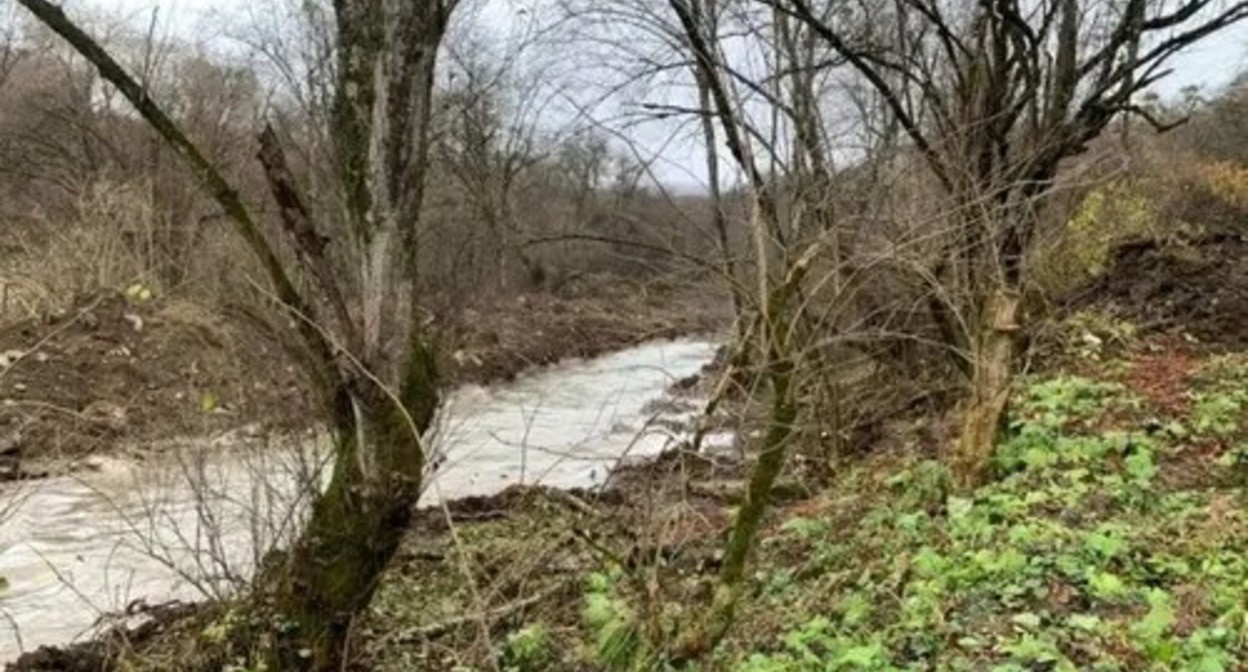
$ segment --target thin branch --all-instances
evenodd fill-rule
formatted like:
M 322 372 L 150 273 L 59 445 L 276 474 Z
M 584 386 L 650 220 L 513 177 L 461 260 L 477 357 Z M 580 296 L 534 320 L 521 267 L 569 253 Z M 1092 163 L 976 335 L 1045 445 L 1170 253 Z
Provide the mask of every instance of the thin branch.
M 307 207 L 296 186 L 295 179 L 289 168 L 285 153 L 276 132 L 270 124 L 266 124 L 259 138 L 260 149 L 257 156 L 264 169 L 270 189 L 279 207 L 281 221 L 296 250 L 302 264 L 318 283 L 346 336 L 347 343 L 353 348 L 360 347 L 359 336 L 355 331 L 345 299 L 337 280 L 331 272 L 332 267 L 326 256 L 326 249 L 329 239 L 318 232 Z
M 896 89 L 890 85 L 862 53 L 848 45 L 839 34 L 814 15 L 808 3 L 803 0 L 789 0 L 793 8 L 783 6 L 780 0 L 760 0 L 766 4 L 789 14 L 805 22 L 873 86 L 883 99 L 917 148 L 922 152 L 939 181 L 952 192 L 954 183 L 941 157 L 929 140 L 915 118 L 906 107 Z
M 168 142 L 200 181 L 203 188 L 222 208 L 234 224 L 237 231 L 261 263 L 274 287 L 278 301 L 295 314 L 314 316 L 312 306 L 298 291 L 257 222 L 243 203 L 236 190 L 222 175 L 218 169 L 149 95 L 145 89 L 102 47 L 68 18 L 61 8 L 45 0 L 17 0 L 49 28 L 64 39 L 97 69 L 102 77 L 116 87 L 161 137 Z M 328 392 L 338 377 L 332 366 L 332 351 L 327 342 L 312 329 L 300 328 L 299 332 L 309 348 L 318 354 L 319 382 Z

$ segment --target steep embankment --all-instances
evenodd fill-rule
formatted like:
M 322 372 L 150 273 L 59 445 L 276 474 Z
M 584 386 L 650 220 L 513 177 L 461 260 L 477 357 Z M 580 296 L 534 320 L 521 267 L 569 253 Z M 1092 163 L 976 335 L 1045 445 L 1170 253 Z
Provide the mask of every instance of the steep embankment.
M 1248 558 L 1248 517 L 1243 506 L 1248 468 L 1248 354 L 1168 336 L 1124 337 L 1111 346 L 1108 332 L 1079 329 L 1060 366 L 1020 381 L 1007 431 L 997 453 L 997 480 L 971 492 L 953 493 L 934 446 L 898 444 L 847 466 L 821 494 L 801 501 L 781 500 L 768 520 L 734 630 L 707 669 L 740 672 L 936 669 L 943 670 L 1236 670 L 1248 659 Z M 364 617 L 357 623 L 351 655 L 360 671 L 488 669 L 490 659 L 518 672 L 626 669 L 648 623 L 670 633 L 706 602 L 701 581 L 715 572 L 721 540 L 740 492 L 732 487 L 740 471 L 710 460 L 672 457 L 650 466 L 604 497 L 529 488 L 451 504 L 452 536 L 443 511 L 423 511 Z M 145 644 L 132 669 L 165 669 L 194 658 L 207 633 L 230 628 L 229 611 L 181 621 Z
M 41 474 L 93 455 L 149 452 L 165 440 L 238 431 L 250 436 L 308 429 L 318 417 L 315 401 L 290 355 L 274 335 L 242 310 L 215 310 L 182 300 L 108 294 L 93 298 L 52 319 L 27 321 L 0 329 L 0 480 Z M 480 302 L 460 310 L 453 324 L 441 324 L 443 348 L 443 368 L 451 384 L 509 379 L 525 369 L 566 358 L 598 355 L 646 340 L 719 329 L 724 313 L 711 293 L 703 289 L 656 289 L 614 278 L 574 297 L 531 294 Z

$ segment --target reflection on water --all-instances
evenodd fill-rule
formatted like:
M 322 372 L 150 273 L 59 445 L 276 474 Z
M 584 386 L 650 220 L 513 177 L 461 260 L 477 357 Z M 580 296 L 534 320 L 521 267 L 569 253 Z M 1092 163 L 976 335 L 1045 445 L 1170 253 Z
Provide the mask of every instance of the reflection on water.
M 0 595 L 0 664 L 42 644 L 65 643 L 92 633 L 101 614 L 120 611 L 139 601 L 155 604 L 172 599 L 192 600 L 227 591 L 244 581 L 263 550 L 290 538 L 297 528 L 304 484 L 321 481 L 325 464 L 324 445 L 308 440 L 305 445 L 263 446 L 188 444 L 141 465 L 115 466 L 86 476 L 48 479 L 0 492 L 0 513 L 16 501 L 18 509 L 0 524 L 0 573 L 10 584 Z M 672 440 L 657 421 L 689 414 L 688 408 L 655 412 L 649 407 L 674 380 L 694 374 L 713 356 L 714 344 L 698 340 L 647 344 L 590 361 L 566 363 L 536 372 L 505 385 L 461 388 L 448 399 L 433 441 L 443 460 L 424 500 L 494 493 L 519 481 L 569 487 L 599 485 L 612 464 L 623 457 L 655 455 Z

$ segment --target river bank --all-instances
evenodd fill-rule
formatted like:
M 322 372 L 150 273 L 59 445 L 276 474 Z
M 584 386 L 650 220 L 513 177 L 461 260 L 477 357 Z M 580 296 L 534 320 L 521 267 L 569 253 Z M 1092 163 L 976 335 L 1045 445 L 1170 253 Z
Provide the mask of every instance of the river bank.
M 938 445 L 917 430 L 844 465 L 822 489 L 783 491 L 765 520 L 734 628 L 704 669 L 744 672 L 846 669 L 1239 669 L 1248 656 L 1243 587 L 1248 579 L 1244 441 L 1248 441 L 1248 355 L 1241 348 L 1188 342 L 1165 335 L 1126 337 L 1090 355 L 1087 335 L 1106 338 L 1080 320 L 1054 366 L 1020 379 L 996 459 L 997 479 L 967 492 L 953 490 Z M 350 669 L 365 672 L 496 669 L 568 672 L 617 669 L 642 650 L 644 637 L 669 637 L 707 604 L 726 530 L 741 493 L 742 466 L 731 461 L 676 451 L 619 473 L 616 487 L 605 492 L 521 487 L 421 511 L 368 609 L 352 630 Z M 204 663 L 212 648 L 204 635 L 242 627 L 229 604 L 161 622 L 138 640 L 111 643 L 127 650 L 126 670 L 153 671 Z
M 214 309 L 169 297 L 151 297 L 135 292 L 94 296 L 62 315 L 0 328 L 0 482 L 62 473 L 112 457 L 142 458 L 174 439 L 238 435 L 251 441 L 308 430 L 319 413 L 298 368 L 273 333 L 241 307 Z M 729 316 L 713 290 L 631 282 L 620 278 L 597 278 L 584 282 L 576 293 L 537 293 L 479 301 L 434 324 L 442 342 L 442 368 L 450 386 L 510 380 L 523 371 L 571 357 L 593 357 L 650 340 L 720 330 Z
M 120 634 L 152 605 L 228 596 L 243 588 L 270 548 L 287 544 L 302 501 L 317 491 L 328 467 L 322 441 L 228 446 L 173 445 L 167 453 L 91 474 L 45 479 L 30 484 L 0 530 L 0 573 L 10 580 L 0 599 L 10 627 L 0 623 L 0 660 L 41 645 L 70 642 L 84 633 L 118 624 Z M 542 483 L 553 488 L 595 487 L 622 460 L 643 460 L 671 447 L 677 427 L 686 426 L 699 404 L 667 395 L 675 382 L 693 377 L 713 359 L 717 346 L 708 340 L 656 340 L 591 360 L 574 360 L 524 373 L 513 381 L 490 386 L 463 385 L 447 395 L 433 449 L 447 459 L 431 477 L 426 503 L 494 494 L 512 484 Z M 26 660 L 45 661 L 39 669 L 59 669 L 63 663 L 46 664 L 47 656 L 89 656 L 101 650 L 99 642 L 66 650 L 44 649 Z
M 1034 346 L 1038 365 L 1017 381 L 994 461 L 994 480 L 966 492 L 952 487 L 936 415 L 899 418 L 810 491 L 785 487 L 764 522 L 733 630 L 703 669 L 745 672 L 845 669 L 1239 669 L 1248 656 L 1243 587 L 1248 580 L 1248 520 L 1243 511 L 1248 460 L 1248 356 L 1239 329 L 1205 297 L 1242 293 L 1242 255 L 1190 267 L 1168 260 L 1160 269 L 1195 269 L 1184 274 L 1116 269 L 1116 285 L 1089 288 Z M 707 603 L 727 527 L 741 494 L 743 467 L 732 460 L 678 451 L 616 473 L 615 489 L 587 491 L 523 487 L 421 511 L 369 608 L 352 630 L 350 669 L 371 671 L 483 669 L 567 671 L 625 668 L 647 640 L 663 643 Z M 230 604 L 158 622 L 140 639 L 99 643 L 97 651 L 126 651 L 127 669 L 152 671 L 199 664 L 212 648 L 205 635 L 223 636 L 242 626 Z

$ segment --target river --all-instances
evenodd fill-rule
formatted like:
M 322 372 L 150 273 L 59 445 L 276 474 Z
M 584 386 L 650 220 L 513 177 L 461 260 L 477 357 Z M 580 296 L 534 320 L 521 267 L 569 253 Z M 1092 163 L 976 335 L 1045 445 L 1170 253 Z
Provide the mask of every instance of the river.
M 9 585 L 0 589 L 0 665 L 40 645 L 68 643 L 89 636 L 109 621 L 101 618 L 132 606 L 226 594 L 243 585 L 265 550 L 290 539 L 305 499 L 327 472 L 325 442 L 309 438 L 272 444 L 245 440 L 190 441 L 171 445 L 147 461 L 104 463 L 98 472 L 11 485 L 0 493 L 0 574 Z M 518 482 L 566 487 L 600 486 L 612 465 L 622 458 L 653 456 L 671 444 L 670 427 L 691 417 L 692 403 L 664 403 L 671 383 L 698 372 L 713 356 L 715 344 L 700 339 L 649 343 L 596 359 L 571 361 L 532 372 L 506 384 L 462 387 L 449 395 L 431 441 L 442 458 L 421 503 L 462 496 L 491 494 Z

